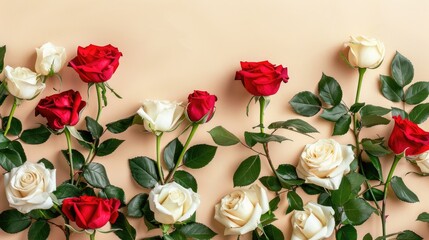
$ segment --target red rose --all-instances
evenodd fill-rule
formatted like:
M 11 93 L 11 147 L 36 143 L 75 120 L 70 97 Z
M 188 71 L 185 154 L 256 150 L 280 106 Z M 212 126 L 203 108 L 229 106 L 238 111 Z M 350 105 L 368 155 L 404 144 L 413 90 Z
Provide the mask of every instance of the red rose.
M 416 124 L 407 119 L 403 119 L 399 116 L 394 116 L 395 124 L 389 139 L 388 145 L 395 154 L 399 154 L 405 151 L 406 156 L 416 155 L 424 152 L 429 150 L 429 132 L 424 131 Z
M 206 116 L 207 116 L 206 120 L 203 122 L 208 122 L 212 117 L 214 113 L 215 107 L 215 102 L 217 101 L 217 97 L 214 95 L 212 95 L 205 91 L 194 90 L 194 92 L 188 96 L 187 114 L 189 118 L 192 122 L 197 122 L 199 121 Z
M 275 94 L 278 90 L 282 81 L 287 83 L 289 78 L 287 68 L 283 68 L 282 65 L 276 66 L 266 61 L 260 62 L 240 62 L 242 70 L 236 72 L 235 80 L 241 80 L 244 86 L 248 92 L 255 96 L 269 96 Z
M 35 110 L 35 115 L 41 115 L 47 119 L 48 125 L 51 129 L 56 131 L 64 128 L 65 125 L 72 126 L 76 125 L 79 120 L 79 114 L 81 110 L 86 106 L 86 102 L 82 100 L 80 93 L 72 90 L 67 91 L 63 92 L 46 97 L 40 100 Z
M 118 209 L 120 205 L 120 201 L 117 199 L 110 199 L 100 198 L 92 196 L 79 196 L 81 197 L 68 198 L 63 201 L 62 212 L 66 215 L 69 220 L 76 222 L 77 226 L 83 229 L 96 229 L 104 226 L 107 222 L 114 223 L 118 216 Z
M 105 46 L 97 46 L 92 44 L 84 48 L 79 46 L 77 52 L 77 56 L 69 62 L 68 66 L 72 67 L 79 75 L 81 79 L 85 82 L 90 83 L 97 83 L 104 82 L 110 79 L 113 74 L 116 70 L 119 65 L 119 59 L 122 55 L 122 53 L 118 51 L 118 49 L 110 44 Z

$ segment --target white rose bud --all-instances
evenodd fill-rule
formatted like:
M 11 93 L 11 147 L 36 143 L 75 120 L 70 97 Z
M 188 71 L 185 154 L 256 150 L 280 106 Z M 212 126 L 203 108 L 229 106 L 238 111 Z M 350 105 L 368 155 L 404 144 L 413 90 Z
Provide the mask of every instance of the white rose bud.
M 35 65 L 35 69 L 37 73 L 47 76 L 53 73 L 58 73 L 62 68 L 66 62 L 66 51 L 64 47 L 60 47 L 56 46 L 49 42 L 43 45 L 39 48 L 36 48 L 37 57 Z
M 417 164 L 423 174 L 424 173 L 429 174 L 429 151 L 427 151 L 417 155 L 406 156 L 407 160 Z
M 150 209 L 154 212 L 154 216 L 155 220 L 161 223 L 166 224 L 173 224 L 177 222 L 182 222 L 190 218 L 196 211 L 200 204 L 200 196 L 191 189 L 187 189 L 180 185 L 175 182 L 171 182 L 164 185 L 158 185 L 150 192 L 148 197 Z
M 354 159 L 354 153 L 351 146 L 341 145 L 333 139 L 322 139 L 312 144 L 307 144 L 302 153 L 297 168 L 297 173 L 299 177 L 305 179 L 306 183 L 310 183 L 332 190 L 338 189 L 344 175 L 350 171 L 350 164 Z
M 180 103 L 167 101 L 153 100 L 145 100 L 142 105 L 142 106 L 137 112 L 143 119 L 145 129 L 158 135 L 163 132 L 167 132 L 172 131 L 176 129 L 183 119 L 184 115 L 184 107 Z
M 334 211 L 332 207 L 323 206 L 316 203 L 309 202 L 302 208 L 305 210 L 301 211 L 295 210 L 293 214 L 291 219 L 292 225 L 292 235 L 291 240 L 319 240 L 329 238 L 332 234 L 334 230 L 335 226 Z
M 345 45 L 349 47 L 348 58 L 349 63 L 354 67 L 361 68 L 377 68 L 381 64 L 384 59 L 385 53 L 385 49 L 384 44 L 380 41 L 374 38 L 370 38 L 365 36 L 360 36 L 354 37 L 352 36 L 350 40 Z
M 4 70 L 5 70 L 5 75 L 6 77 L 5 82 L 8 92 L 15 97 L 21 99 L 25 100 L 29 100 L 34 98 L 45 88 L 45 84 L 38 78 L 36 73 L 25 67 L 21 67 L 13 68 L 7 65 Z
M 241 235 L 256 229 L 260 221 L 261 215 L 265 213 L 269 210 L 269 203 L 266 191 L 261 187 L 257 185 L 253 185 L 247 189 L 240 189 L 236 190 L 222 198 L 220 203 L 215 206 L 215 219 L 224 225 L 225 227 L 224 235 Z
M 12 207 L 25 214 L 35 209 L 48 209 L 53 206 L 53 202 L 49 194 L 56 190 L 56 173 L 55 169 L 51 170 L 46 168 L 42 163 L 36 164 L 27 161 L 22 165 L 13 169 L 4 175 L 4 181 L 7 199 L 10 207 Z

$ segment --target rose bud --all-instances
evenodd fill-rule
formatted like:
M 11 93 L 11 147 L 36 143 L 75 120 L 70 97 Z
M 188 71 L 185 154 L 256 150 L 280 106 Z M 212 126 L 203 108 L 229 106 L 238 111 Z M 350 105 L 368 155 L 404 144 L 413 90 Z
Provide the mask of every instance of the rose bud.
M 192 122 L 199 122 L 204 123 L 210 121 L 214 114 L 215 108 L 215 102 L 217 101 L 217 97 L 214 95 L 212 95 L 205 91 L 194 90 L 194 92 L 188 96 L 188 103 L 186 111 L 188 119 Z
M 182 121 L 184 113 L 184 107 L 181 106 L 181 103 L 167 101 L 153 100 L 144 100 L 142 106 L 137 112 L 137 113 L 143 120 L 144 127 L 147 131 L 152 132 L 157 135 L 163 132 L 169 132 L 175 130 Z
M 64 47 L 60 47 L 56 46 L 49 42 L 43 45 L 39 48 L 36 48 L 37 57 L 35 65 L 35 69 L 37 73 L 47 76 L 60 71 L 64 65 L 66 61 L 66 52 Z
M 374 38 L 370 38 L 365 36 L 359 36 L 355 37 L 351 37 L 349 41 L 344 45 L 349 47 L 348 58 L 349 63 L 354 67 L 359 68 L 369 68 L 373 69 L 378 67 L 384 59 L 385 53 L 385 49 L 384 44 L 380 41 Z
M 392 151 L 396 154 L 402 154 L 405 150 L 405 155 L 408 156 L 417 155 L 425 152 L 429 150 L 429 133 L 423 130 L 416 124 L 407 119 L 403 119 L 399 116 L 394 116 L 395 124 L 389 139 L 388 145 Z

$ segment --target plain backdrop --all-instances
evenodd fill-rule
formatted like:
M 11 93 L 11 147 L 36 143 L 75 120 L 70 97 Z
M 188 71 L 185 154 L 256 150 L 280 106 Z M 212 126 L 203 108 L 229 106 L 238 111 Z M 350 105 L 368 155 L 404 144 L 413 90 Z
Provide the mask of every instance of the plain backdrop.
M 427 68 L 429 35 L 425 27 L 428 21 L 429 1 L 379 0 L 350 1 L 346 0 L 313 1 L 271 0 L 217 0 L 119 1 L 85 0 L 65 1 L 44 0 L 32 1 L 17 0 L 2 2 L 0 45 L 7 45 L 6 65 L 34 68 L 35 48 L 49 41 L 66 48 L 69 60 L 75 56 L 77 46 L 113 44 L 123 52 L 119 67 L 109 83 L 124 99 L 118 99 L 108 92 L 109 104 L 104 110 L 100 121 L 104 124 L 135 114 L 143 99 L 160 99 L 186 101 L 187 95 L 197 88 L 218 95 L 216 117 L 199 129 L 193 143 L 214 144 L 207 131 L 220 124 L 239 136 L 258 124 L 258 106 L 251 103 L 249 118 L 244 112 L 250 96 L 238 81 L 233 80 L 240 61 L 257 61 L 266 60 L 288 67 L 290 78 L 271 99 L 271 103 L 266 113 L 266 123 L 300 117 L 293 112 L 288 102 L 298 91 L 315 91 L 322 72 L 337 79 L 344 91 L 344 101 L 349 105 L 353 104 L 358 74 L 342 62 L 339 55 L 350 35 L 368 35 L 382 40 L 386 47 L 386 59 L 379 69 L 368 70 L 364 80 L 361 101 L 388 107 L 393 105 L 381 96 L 379 89 L 379 74 L 389 74 L 390 61 L 397 50 L 413 62 L 415 70 L 415 81 L 429 80 L 429 72 Z M 214 205 L 226 194 L 233 190 L 232 176 L 239 163 L 253 153 L 240 146 L 220 147 L 213 161 L 204 169 L 188 170 L 197 178 L 202 202 L 197 215 L 197 220 L 209 226 L 219 234 L 213 239 L 236 239 L 223 236 L 223 227 L 213 219 Z M 146 191 L 132 180 L 127 160 L 136 156 L 155 157 L 155 139 L 138 126 L 133 126 L 127 132 L 114 137 L 126 140 L 114 154 L 95 159 L 105 166 L 112 184 L 124 188 L 128 202 L 136 194 Z M 387 218 L 389 233 L 410 229 L 425 237 L 429 237 L 428 224 L 415 221 L 419 213 L 429 211 L 429 179 L 406 173 L 418 169 L 405 161 L 401 161 L 396 172 L 420 198 L 420 203 L 410 204 L 398 201 L 393 195 L 389 195 Z M 278 132 L 294 140 L 278 144 L 270 144 L 275 166 L 283 163 L 296 164 L 304 145 L 330 136 L 332 125 L 315 117 L 306 119 L 321 132 L 313 135 L 315 139 L 285 131 Z M 43 157 L 52 161 L 56 166 L 59 184 L 67 178 L 68 169 L 59 151 L 67 147 L 64 135 L 51 137 L 47 143 L 38 146 L 24 145 L 29 161 L 36 161 Z M 80 81 L 77 74 L 69 67 L 60 71 L 63 78 L 62 90 L 74 89 L 80 91 L 89 104 L 82 114 L 95 117 L 97 105 L 93 89 L 87 97 L 87 86 Z M 37 99 L 23 103 L 17 110 L 16 117 L 23 121 L 24 128 L 31 128 L 45 122 L 44 118 L 34 116 L 34 108 L 40 98 L 55 93 L 53 87 L 59 88 L 59 81 L 49 80 L 47 89 Z M 287 205 L 286 198 L 282 197 L 275 225 L 283 231 L 287 240 L 291 238 L 290 214 L 284 215 Z M 369 231 L 374 237 L 381 235 L 381 224 L 378 216 L 374 215 L 366 223 L 358 227 L 360 239 Z M 142 219 L 130 220 L 137 231 L 137 239 L 153 235 L 157 232 L 148 232 Z M 366 131 L 367 136 L 388 136 L 392 128 L 391 124 Z M 26 239 L 27 231 L 12 235 L 0 231 L 0 239 Z M 0 211 L 9 209 L 4 191 L 0 191 Z M 334 139 L 344 144 L 352 143 L 351 133 Z M 1 115 L 8 115 L 11 104 L 10 98 L 0 109 Z M 62 233 L 53 227 L 49 239 L 63 239 Z M 163 141 L 164 145 L 177 136 L 178 132 L 165 134 Z M 114 234 L 97 234 L 97 239 L 117 239 Z M 383 160 L 385 176 L 392 161 L 390 157 Z M 270 174 L 268 165 L 264 160 L 261 176 Z M 302 195 L 306 201 L 316 201 L 315 197 Z M 75 234 L 72 239 L 86 239 L 86 236 Z M 427 122 L 422 128 L 429 129 Z

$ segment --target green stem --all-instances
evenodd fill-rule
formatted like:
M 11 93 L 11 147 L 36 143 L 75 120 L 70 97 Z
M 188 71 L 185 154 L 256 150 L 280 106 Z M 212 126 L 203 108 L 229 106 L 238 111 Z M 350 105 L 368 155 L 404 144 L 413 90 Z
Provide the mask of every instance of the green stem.
M 9 115 L 8 118 L 7 124 L 3 135 L 6 136 L 11 126 L 11 124 L 15 110 L 16 110 L 18 100 L 16 99 L 18 98 L 14 98 L 14 101 Z
M 70 181 L 73 186 L 74 182 L 74 173 L 73 158 L 72 153 L 71 136 L 69 131 L 66 126 L 65 130 L 64 130 L 67 142 L 68 150 L 68 155 L 70 163 Z
M 162 133 L 158 134 L 160 135 L 156 135 L 156 157 L 157 167 L 160 179 L 161 179 L 161 183 L 163 186 L 164 182 L 164 176 L 162 167 L 161 162 L 161 153 L 160 149 Z
M 359 102 L 359 98 L 361 90 L 362 83 L 363 77 L 366 71 L 366 68 L 359 68 L 359 78 L 357 90 L 356 94 L 355 103 L 358 103 Z
M 54 209 L 59 213 L 60 213 L 63 218 L 65 222 L 65 224 L 69 224 L 69 220 L 64 214 L 59 207 L 59 206 L 54 203 L 53 206 Z M 68 227 L 64 227 L 64 231 L 66 239 L 67 240 L 71 239 L 70 238 L 70 229 Z
M 190 143 L 198 128 L 200 124 L 196 123 L 193 123 L 191 131 L 179 156 L 177 163 L 176 163 L 174 168 L 168 175 L 165 181 L 167 183 L 171 181 L 174 176 L 174 174 L 177 170 L 180 165 L 182 164 L 185 153 L 188 148 Z
M 90 240 L 95 240 L 95 234 L 96 232 L 95 229 L 93 233 L 88 236 L 90 236 Z
M 391 179 L 398 163 L 401 159 L 403 156 L 403 154 L 399 154 L 401 155 L 395 155 L 394 161 L 389 172 L 386 182 L 384 186 L 384 192 L 382 206 L 382 212 L 380 216 L 381 218 L 383 235 L 384 239 L 386 236 L 386 218 L 385 214 L 386 208 L 386 202 L 388 190 L 389 184 L 390 186 Z
M 95 84 L 96 87 L 97 97 L 98 108 L 96 120 L 98 123 L 102 110 L 102 95 L 101 90 L 102 90 L 100 86 L 98 84 L 100 83 Z M 101 82 L 100 84 L 102 84 Z

